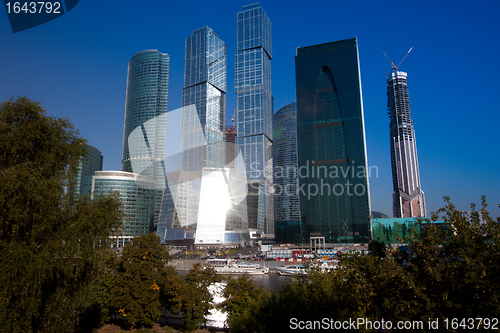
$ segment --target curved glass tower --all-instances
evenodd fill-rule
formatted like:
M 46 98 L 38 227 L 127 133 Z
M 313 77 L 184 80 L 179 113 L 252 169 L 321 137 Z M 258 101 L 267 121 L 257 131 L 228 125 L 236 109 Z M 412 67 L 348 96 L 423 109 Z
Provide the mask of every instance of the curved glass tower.
M 417 217 L 425 217 L 426 213 L 424 193 L 421 189 L 415 135 L 413 123 L 410 114 L 410 102 L 407 84 L 407 73 L 396 70 L 392 70 L 387 79 L 388 109 L 390 116 L 391 156 L 393 180 L 394 191 L 393 196 L 393 209 L 394 217 L 398 218 Z
M 122 171 L 138 173 L 164 183 L 164 172 L 161 168 L 165 157 L 165 140 L 166 118 L 161 116 L 167 112 L 168 91 L 169 55 L 161 53 L 156 50 L 147 50 L 135 54 L 130 61 L 128 67 L 128 72 L 122 155 Z M 131 140 L 130 135 L 139 126 L 143 135 L 136 137 Z M 154 119 L 154 122 L 147 122 Z
M 329 43 L 299 48 L 295 58 L 296 72 L 298 165 L 301 223 L 304 240 L 309 242 L 309 237 L 325 237 L 325 242 L 364 243 L 369 242 L 371 237 L 369 193 L 364 123 L 357 40 L 355 38 Z
M 169 55 L 153 50 L 146 50 L 135 54 L 129 62 L 128 70 L 123 141 L 121 170 L 150 178 L 156 186 L 155 195 L 153 199 L 154 211 L 154 227 L 149 231 L 154 231 L 157 224 L 163 191 L 165 187 L 165 170 L 166 120 L 168 93 L 169 61 Z
M 117 242 L 123 245 L 132 238 L 150 232 L 153 221 L 151 218 L 154 214 L 152 202 L 155 197 L 155 185 L 151 178 L 127 172 L 119 171 L 96 171 L 92 179 L 93 195 L 107 195 L 112 191 L 117 193 L 122 203 L 122 208 L 124 213 L 123 228 L 120 236 L 117 236 Z

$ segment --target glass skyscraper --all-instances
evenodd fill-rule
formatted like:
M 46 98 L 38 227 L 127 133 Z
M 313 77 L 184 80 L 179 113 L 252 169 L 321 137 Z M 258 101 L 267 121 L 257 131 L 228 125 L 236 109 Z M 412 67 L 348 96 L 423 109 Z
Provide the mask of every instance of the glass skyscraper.
M 183 171 L 199 171 L 206 167 L 223 167 L 225 163 L 224 137 L 225 115 L 225 96 L 227 88 L 227 56 L 226 45 L 211 28 L 205 27 L 194 31 L 192 36 L 186 38 L 184 85 L 182 100 L 182 107 L 196 107 L 196 112 L 183 111 L 182 131 L 183 135 Z M 205 139 L 204 145 L 197 142 L 198 138 Z
M 92 178 L 96 171 L 101 171 L 103 164 L 103 157 L 100 151 L 96 148 L 87 144 L 87 154 L 80 160 L 76 178 L 76 186 L 73 191 L 75 195 L 86 195 L 90 196 L 92 189 Z
M 225 132 L 225 96 L 227 84 L 227 54 L 226 45 L 211 28 L 206 27 L 193 31 L 192 36 L 186 38 L 184 84 L 181 113 L 181 132 L 182 144 L 180 169 L 175 168 L 177 161 L 174 157 L 171 163 L 167 163 L 167 186 L 163 200 L 159 225 L 157 233 L 163 241 L 182 241 L 189 239 L 200 245 L 238 243 L 248 239 L 248 227 L 246 219 L 246 211 L 242 212 L 242 208 L 246 202 L 246 184 L 244 176 L 226 168 Z
M 263 237 L 274 238 L 274 215 L 272 191 L 273 174 L 272 169 L 272 131 L 273 101 L 271 83 L 272 35 L 271 22 L 259 3 L 241 7 L 242 11 L 237 14 L 237 49 L 235 57 L 235 91 L 237 95 L 237 130 L 236 147 L 243 153 L 244 165 L 236 165 L 239 170 L 245 169 L 248 185 L 247 206 L 249 227 L 253 234 L 259 234 Z
M 151 231 L 156 228 L 160 210 L 161 200 L 165 186 L 165 168 L 166 120 L 168 96 L 169 55 L 161 53 L 156 50 L 147 50 L 135 54 L 129 62 L 128 69 L 126 98 L 121 170 L 127 172 L 138 174 L 150 178 L 156 186 L 155 194 L 152 203 L 154 207 L 154 225 Z
M 388 109 L 390 117 L 391 156 L 394 192 L 393 195 L 393 209 L 394 217 L 398 218 L 419 217 L 426 217 L 426 212 L 424 194 L 421 188 L 415 134 L 413 123 L 410 114 L 410 102 L 407 84 L 407 73 L 399 71 L 395 69 L 388 75 L 387 80 Z
M 364 123 L 357 40 L 354 38 L 330 43 L 298 48 L 295 60 L 296 74 L 297 122 L 298 164 L 301 223 L 304 240 L 308 242 L 310 237 L 325 237 L 326 242 L 365 243 L 370 241 L 370 209 Z
M 217 168 L 222 168 L 225 164 L 224 133 L 225 117 L 225 95 L 227 88 L 227 56 L 226 45 L 211 28 L 205 27 L 194 31 L 192 36 L 186 38 L 185 51 L 184 85 L 182 100 L 182 170 L 185 174 L 190 171 L 191 175 L 179 184 L 176 210 L 178 211 L 179 222 L 181 226 L 197 226 L 202 173 L 204 167 Z
M 136 174 L 122 171 L 97 171 L 92 181 L 93 196 L 100 195 L 107 195 L 112 191 L 117 193 L 122 203 L 122 207 L 124 214 L 123 229 L 117 239 L 118 244 L 123 245 L 132 238 L 149 232 L 153 227 L 154 222 L 153 218 L 155 214 L 153 202 L 156 196 L 156 184 L 151 178 Z
M 274 212 L 274 216 L 276 228 L 276 240 L 280 242 L 293 243 L 301 242 L 301 237 L 298 184 L 297 163 L 297 128 L 296 103 L 291 103 L 282 108 L 275 113 L 273 117 L 273 155 L 274 177 Z

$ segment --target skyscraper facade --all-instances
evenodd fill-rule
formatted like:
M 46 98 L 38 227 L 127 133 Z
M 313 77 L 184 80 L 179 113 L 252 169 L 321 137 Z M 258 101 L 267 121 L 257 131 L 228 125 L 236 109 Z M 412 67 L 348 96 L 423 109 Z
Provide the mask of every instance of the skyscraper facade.
M 297 128 L 296 103 L 291 103 L 282 108 L 275 113 L 273 117 L 273 159 L 274 181 L 274 216 L 276 228 L 276 240 L 280 242 L 295 243 L 301 242 L 300 214 L 299 205 L 298 180 L 297 167 Z
M 298 48 L 295 60 L 296 74 L 297 122 L 298 165 L 301 223 L 304 241 L 309 241 L 309 237 L 325 237 L 325 242 L 364 243 L 369 242 L 371 237 L 368 174 L 363 111 L 357 39 L 353 38 L 330 43 Z
M 80 160 L 76 178 L 76 186 L 73 191 L 77 195 L 90 195 L 92 190 L 92 178 L 96 171 L 101 171 L 103 164 L 103 157 L 100 151 L 96 148 L 87 144 L 87 154 Z
M 182 101 L 182 108 L 196 107 L 196 112 L 190 112 L 183 108 L 182 132 L 183 136 L 183 171 L 200 171 L 205 167 L 219 168 L 225 165 L 224 133 L 225 119 L 225 96 L 227 88 L 227 58 L 226 43 L 222 41 L 214 31 L 208 27 L 205 27 L 194 31 L 192 36 L 186 38 L 184 82 Z M 197 141 L 200 138 L 204 140 L 203 144 Z
M 126 97 L 122 154 L 122 171 L 139 173 L 156 181 L 161 187 L 164 182 L 164 167 L 162 167 L 165 156 L 165 139 L 166 117 L 159 117 L 167 113 L 169 67 L 169 55 L 161 53 L 156 50 L 146 50 L 135 54 L 129 62 L 128 69 Z M 130 137 L 133 131 L 139 129 L 142 135 Z
M 238 243 L 248 237 L 248 227 L 246 219 L 246 212 L 241 212 L 246 197 L 246 183 L 243 177 L 232 170 L 226 168 L 226 156 L 224 127 L 225 123 L 225 99 L 227 76 L 227 56 L 226 45 L 211 28 L 205 27 L 193 32 L 192 36 L 186 38 L 184 84 L 181 113 L 181 131 L 182 145 L 180 170 L 171 167 L 169 162 L 167 166 L 167 186 L 163 200 L 159 225 L 157 233 L 163 241 L 192 241 L 197 245 Z
M 274 237 L 274 215 L 272 191 L 273 174 L 272 169 L 272 130 L 273 100 L 271 86 L 272 32 L 270 20 L 259 3 L 241 7 L 242 11 L 237 14 L 237 49 L 235 59 L 235 91 L 237 95 L 237 132 L 236 145 L 243 155 L 244 165 L 236 167 L 245 169 L 248 185 L 247 209 L 249 227 L 254 234 L 259 234 L 263 237 Z
M 154 208 L 153 201 L 156 195 L 156 184 L 151 178 L 136 174 L 122 171 L 97 171 L 93 177 L 92 187 L 93 191 L 92 195 L 107 195 L 112 191 L 118 194 L 118 196 L 122 203 L 122 209 L 124 214 L 123 227 L 121 234 L 117 236 L 118 243 L 124 244 L 135 236 L 139 236 L 150 232 L 154 223 L 151 216 L 154 216 Z
M 388 75 L 387 80 L 388 109 L 390 117 L 391 156 L 394 192 L 393 195 L 393 212 L 395 218 L 426 217 L 426 212 L 424 194 L 421 188 L 415 134 L 413 123 L 410 114 L 410 102 L 407 83 L 407 73 L 395 69 Z
M 154 214 L 152 232 L 156 228 L 160 211 L 161 201 L 165 185 L 165 168 L 166 120 L 168 96 L 169 55 L 161 53 L 156 50 L 146 50 L 135 54 L 129 62 L 128 69 L 123 141 L 121 170 L 150 178 L 156 186 L 155 194 L 152 200 Z
M 197 223 L 200 198 L 202 171 L 205 167 L 216 168 L 222 168 L 225 164 L 224 133 L 225 117 L 225 96 L 227 84 L 227 56 L 226 45 L 211 28 L 206 27 L 193 31 L 192 36 L 186 38 L 185 53 L 184 85 L 182 100 L 182 172 L 191 172 L 191 176 L 180 183 L 178 189 L 177 208 L 180 225 L 196 227 Z

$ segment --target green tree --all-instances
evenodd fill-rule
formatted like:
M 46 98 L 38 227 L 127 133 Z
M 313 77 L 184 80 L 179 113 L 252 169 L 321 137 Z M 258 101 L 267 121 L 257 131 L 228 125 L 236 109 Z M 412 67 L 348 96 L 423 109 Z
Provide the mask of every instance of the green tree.
M 108 247 L 109 234 L 120 226 L 122 217 L 120 200 L 113 196 L 98 198 L 92 201 L 87 198 L 71 198 L 72 194 L 65 190 L 74 180 L 78 161 L 86 152 L 85 142 L 67 119 L 49 117 L 39 102 L 20 97 L 16 99 L 12 98 L 0 104 L 0 254 L 0 330 L 6 332 L 65 332 L 72 331 L 79 315 L 88 304 L 91 297 L 89 289 L 99 268 L 97 254 Z
M 85 330 L 89 331 L 94 328 L 100 327 L 111 320 L 112 316 L 116 314 L 118 309 L 115 308 L 112 304 L 112 292 L 116 285 L 118 261 L 116 251 L 110 248 L 100 254 L 100 259 L 102 264 L 95 280 L 90 287 L 90 293 L 92 296 L 92 300 L 89 306 L 81 316 L 80 323 L 80 327 Z
M 212 307 L 213 298 L 209 290 L 211 285 L 221 280 L 213 268 L 204 268 L 199 264 L 195 264 L 185 277 L 175 276 L 170 276 L 165 282 L 162 289 L 162 302 L 166 308 L 171 310 L 174 314 L 182 314 L 184 323 L 183 326 L 186 331 L 192 331 L 197 328 L 202 324 L 206 322 L 205 318 L 209 313 L 209 311 Z
M 261 328 L 259 321 L 254 318 L 256 314 L 254 310 L 258 308 L 263 299 L 268 298 L 268 293 L 264 287 L 260 285 L 257 285 L 251 277 L 245 274 L 235 278 L 230 276 L 226 282 L 226 286 L 223 293 L 224 301 L 218 306 L 229 314 L 227 321 L 233 332 L 238 332 L 259 331 Z
M 167 267 L 170 257 L 166 249 L 160 243 L 160 238 L 155 234 L 151 233 L 135 237 L 124 247 L 122 255 L 119 259 L 115 285 L 111 293 L 111 304 L 123 317 L 126 324 L 130 326 L 151 326 L 162 316 L 162 309 L 159 296 L 160 292 L 160 288 L 165 282 L 166 276 L 174 274 L 172 266 Z
M 500 312 L 500 220 L 495 221 L 488 215 L 485 197 L 478 212 L 473 204 L 471 220 L 463 218 L 451 203 L 449 198 L 445 197 L 446 206 L 433 215 L 432 220 L 444 219 L 443 226 L 421 220 L 422 233 L 411 230 L 408 244 L 409 252 L 389 249 L 382 254 L 358 255 L 347 253 L 342 255 L 339 269 L 328 274 L 313 270 L 305 277 L 294 279 L 284 284 L 280 290 L 269 297 L 262 298 L 246 316 L 239 316 L 236 328 L 241 332 L 271 332 L 282 331 L 290 327 L 290 318 L 309 321 L 320 321 L 324 318 L 342 321 L 352 318 L 365 318 L 371 321 L 389 320 L 394 324 L 399 321 L 421 321 L 426 328 L 429 319 L 439 319 L 440 330 L 444 330 L 443 319 L 448 318 L 496 318 Z M 371 331 L 366 327 L 359 327 L 361 331 Z M 477 326 L 469 331 L 482 331 Z M 255 327 L 256 320 L 260 326 Z
M 500 235 L 499 220 L 495 221 L 488 215 L 486 199 L 483 195 L 481 212 L 476 211 L 475 204 L 471 205 L 473 217 L 469 220 L 461 216 L 460 211 L 456 210 L 448 197 L 444 197 L 446 206 L 434 214 L 432 219 L 437 220 L 441 215 L 444 219 L 444 226 L 439 227 L 429 223 L 423 223 L 423 231 L 421 236 L 416 236 L 414 241 L 409 245 L 410 255 L 407 261 L 408 272 L 412 275 L 418 289 L 424 297 L 425 301 L 420 304 L 421 317 L 449 318 L 456 317 L 469 318 L 497 316 L 500 311 Z
M 377 256 L 380 258 L 384 258 L 386 255 L 387 247 L 385 243 L 377 240 L 372 240 L 368 245 L 368 251 L 369 249 L 371 255 Z

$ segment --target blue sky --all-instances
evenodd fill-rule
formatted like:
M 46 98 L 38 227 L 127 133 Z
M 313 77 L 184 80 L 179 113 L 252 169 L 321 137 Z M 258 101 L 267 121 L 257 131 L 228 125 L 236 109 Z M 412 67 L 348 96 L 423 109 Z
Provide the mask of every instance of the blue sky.
M 295 99 L 294 57 L 296 48 L 354 37 L 358 38 L 365 118 L 368 164 L 378 168 L 378 176 L 370 179 L 371 209 L 392 215 L 392 183 L 389 142 L 389 118 L 387 114 L 386 74 L 390 68 L 383 51 L 397 64 L 411 47 L 415 47 L 399 69 L 407 72 L 417 143 L 422 187 L 425 192 L 428 212 L 435 211 L 443 206 L 442 196 L 448 195 L 459 209 L 468 209 L 471 202 L 480 203 L 480 196 L 486 194 L 493 216 L 500 216 L 499 132 L 500 114 L 498 99 L 500 68 L 497 64 L 500 48 L 499 1 L 442 1 L 260 1 L 273 25 L 273 45 L 272 78 L 275 111 Z M 11 96 L 25 95 L 42 103 L 51 115 L 70 118 L 83 137 L 103 153 L 105 170 L 120 170 L 127 69 L 128 62 L 135 53 L 147 49 L 156 49 L 170 55 L 169 111 L 180 107 L 182 94 L 185 38 L 200 27 L 209 26 L 228 44 L 228 66 L 227 119 L 231 118 L 235 105 L 234 82 L 234 54 L 236 46 L 236 13 L 252 1 L 99 1 L 81 0 L 75 8 L 66 14 L 41 26 L 13 34 L 5 10 L 0 9 L 0 102 Z

